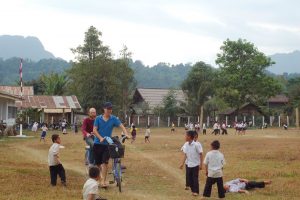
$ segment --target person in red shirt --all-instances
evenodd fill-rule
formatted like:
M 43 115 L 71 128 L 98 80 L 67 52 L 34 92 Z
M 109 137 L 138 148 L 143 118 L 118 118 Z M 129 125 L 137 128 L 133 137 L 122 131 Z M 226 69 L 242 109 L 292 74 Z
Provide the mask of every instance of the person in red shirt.
M 82 129 L 83 139 L 85 140 L 86 144 L 90 146 L 89 153 L 89 155 L 88 160 L 90 165 L 94 165 L 94 158 L 93 154 L 94 138 L 93 129 L 94 123 L 96 116 L 96 109 L 94 108 L 90 108 L 88 113 L 89 117 L 85 118 L 83 121 Z

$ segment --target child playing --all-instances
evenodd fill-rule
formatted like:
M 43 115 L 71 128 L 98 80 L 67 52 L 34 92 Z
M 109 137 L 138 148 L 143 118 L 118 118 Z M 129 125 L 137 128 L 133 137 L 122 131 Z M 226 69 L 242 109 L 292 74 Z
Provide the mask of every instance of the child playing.
M 133 124 L 131 132 L 132 138 L 131 144 L 132 143 L 136 140 L 137 130 L 135 126 Z
M 209 197 L 211 196 L 211 192 L 212 186 L 213 184 L 217 183 L 218 190 L 218 194 L 219 198 L 225 198 L 225 192 L 223 186 L 223 167 L 225 164 L 225 160 L 223 154 L 219 151 L 220 145 L 219 141 L 217 140 L 216 140 L 211 143 L 211 148 L 212 150 L 207 153 L 205 157 L 204 162 L 206 168 L 206 172 L 207 178 L 204 190 L 203 197 Z
M 150 140 L 149 140 L 151 132 L 150 127 L 148 124 L 145 132 L 145 143 L 149 142 L 150 144 Z
M 51 180 L 51 184 L 52 186 L 56 186 L 57 182 L 57 175 L 59 175 L 61 182 L 63 186 L 66 186 L 66 180 L 65 171 L 63 166 L 59 158 L 59 152 L 61 141 L 61 140 L 58 134 L 54 134 L 53 133 L 52 138 L 53 143 L 49 150 L 48 159 L 49 168 L 50 172 Z
M 42 131 L 40 139 L 40 141 L 43 140 L 45 144 L 45 139 L 47 132 L 48 129 L 46 124 L 45 123 L 42 127 Z
M 98 167 L 91 167 L 89 170 L 89 177 L 90 177 L 85 183 L 83 187 L 82 194 L 83 192 L 83 200 L 106 200 L 98 196 L 99 191 L 98 188 L 99 185 L 98 182 L 100 178 L 100 171 Z
M 184 155 L 180 169 L 182 169 L 185 163 L 187 166 L 186 171 L 187 179 L 186 177 L 187 185 L 189 185 L 190 186 L 192 193 L 193 196 L 198 196 L 199 194 L 199 170 L 201 170 L 201 165 L 200 156 L 203 151 L 201 145 L 198 144 L 201 144 L 194 141 L 196 135 L 197 135 L 196 131 L 191 131 L 191 130 L 186 132 L 186 137 L 185 135 L 186 142 L 182 148 Z

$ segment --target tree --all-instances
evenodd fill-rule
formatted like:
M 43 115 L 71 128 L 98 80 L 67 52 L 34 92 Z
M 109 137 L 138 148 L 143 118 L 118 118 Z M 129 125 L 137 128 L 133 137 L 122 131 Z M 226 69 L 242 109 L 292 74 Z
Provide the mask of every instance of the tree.
M 299 78 L 295 78 L 288 81 L 287 88 L 287 93 L 289 98 L 289 102 L 290 102 L 292 108 L 295 108 L 296 120 L 296 126 L 299 127 L 299 115 L 300 97 L 300 76 Z
M 114 60 L 111 55 L 112 55 L 108 47 L 103 45 L 101 38 L 101 32 L 91 26 L 85 34 L 85 39 L 83 45 L 78 46 L 73 52 L 76 56 L 77 60 L 68 71 L 69 78 L 68 91 L 73 94 L 76 94 L 83 108 L 86 109 L 90 107 L 94 107 L 98 109 L 102 108 L 103 103 L 110 100 L 114 105 L 114 110 L 118 113 L 124 109 L 125 103 L 127 105 L 129 101 L 125 101 L 125 98 L 130 94 L 129 89 L 133 82 L 133 71 L 128 66 L 126 59 L 120 59 Z M 128 95 L 124 96 L 124 91 L 128 91 Z
M 163 102 L 162 112 L 163 116 L 168 117 L 170 117 L 172 119 L 176 116 L 179 111 L 178 103 L 176 99 L 176 94 L 174 90 L 170 90 L 167 95 L 167 96 L 164 97 Z
M 188 98 L 188 104 L 196 107 L 199 115 L 200 115 L 200 126 L 202 126 L 203 120 L 203 108 L 204 104 L 209 98 L 209 97 L 213 95 L 214 89 L 214 83 L 216 75 L 216 73 L 214 69 L 209 65 L 203 62 L 197 62 L 192 68 L 187 77 L 182 84 L 182 88 Z
M 65 88 L 67 84 L 68 80 L 66 75 L 64 74 L 50 73 L 52 74 L 46 75 L 42 75 L 41 78 L 40 78 L 43 84 L 44 88 L 43 87 L 44 91 L 43 94 L 46 95 L 63 95 L 65 91 Z
M 266 75 L 265 70 L 274 63 L 270 58 L 266 56 L 261 52 L 251 43 L 241 39 L 234 41 L 227 39 L 221 47 L 221 53 L 217 54 L 216 63 L 220 66 L 218 95 L 226 101 L 230 106 L 239 108 L 242 104 L 248 102 L 259 103 L 265 102 L 268 98 L 277 94 L 281 91 L 281 85 L 274 79 Z

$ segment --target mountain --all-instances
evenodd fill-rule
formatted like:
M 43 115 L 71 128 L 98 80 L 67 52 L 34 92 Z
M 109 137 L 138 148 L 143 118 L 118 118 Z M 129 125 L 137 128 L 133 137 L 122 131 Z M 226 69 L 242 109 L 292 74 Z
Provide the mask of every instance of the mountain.
M 43 59 L 53 59 L 55 58 L 53 54 L 45 50 L 43 45 L 40 40 L 36 37 L 28 36 L 30 37 L 16 36 L 7 35 L 4 35 L 0 36 L 0 58 L 7 59 L 11 58 L 12 57 L 18 57 L 30 59 L 34 61 L 37 61 Z
M 299 50 L 289 53 L 281 53 L 275 54 L 270 56 L 272 60 L 276 62 L 277 63 L 268 68 L 269 71 L 276 74 L 290 73 L 288 74 L 295 73 L 300 73 L 300 51 Z
M 134 76 L 137 82 L 137 87 L 144 88 L 180 88 L 180 86 L 183 81 L 187 76 L 188 73 L 192 67 L 192 65 L 190 64 L 182 64 L 172 65 L 165 63 L 158 63 L 158 64 L 151 67 L 143 65 L 144 64 L 140 61 L 138 60 L 134 62 L 132 61 L 130 62 L 130 66 L 133 70 L 134 72 Z

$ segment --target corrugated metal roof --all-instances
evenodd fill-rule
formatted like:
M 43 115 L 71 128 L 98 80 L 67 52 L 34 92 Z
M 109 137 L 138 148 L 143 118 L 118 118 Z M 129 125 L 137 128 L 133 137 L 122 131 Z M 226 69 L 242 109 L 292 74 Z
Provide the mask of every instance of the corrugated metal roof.
M 21 97 L 14 95 L 11 94 L 4 91 L 1 91 L 0 89 L 0 97 L 8 99 L 17 100 L 21 100 Z
M 139 88 L 135 91 L 138 91 L 142 98 L 148 103 L 150 108 L 153 108 L 158 106 L 162 104 L 163 100 L 168 94 L 170 90 L 171 89 L 149 89 Z M 185 102 L 185 96 L 182 90 L 174 90 L 177 102 Z
M 20 86 L 0 86 L 0 91 L 3 91 L 13 95 L 20 96 L 21 96 L 21 90 Z M 33 86 L 23 86 L 23 95 L 34 95 L 34 93 Z
M 65 108 L 68 109 L 81 109 L 81 107 L 76 96 L 41 96 L 37 95 L 35 96 L 26 96 L 22 97 L 25 99 L 22 102 L 22 108 L 39 108 L 39 109 L 43 108 L 48 109 L 61 109 Z M 21 102 L 19 101 L 20 102 L 16 102 L 17 106 L 17 107 L 21 107 Z
M 287 96 L 283 95 L 277 95 L 273 97 L 272 97 L 267 101 L 270 103 L 288 103 L 289 100 Z

